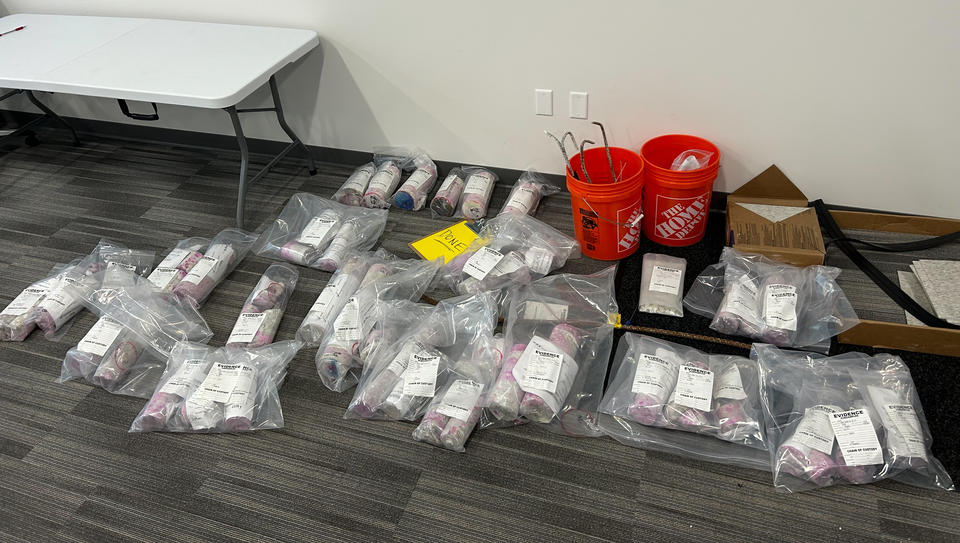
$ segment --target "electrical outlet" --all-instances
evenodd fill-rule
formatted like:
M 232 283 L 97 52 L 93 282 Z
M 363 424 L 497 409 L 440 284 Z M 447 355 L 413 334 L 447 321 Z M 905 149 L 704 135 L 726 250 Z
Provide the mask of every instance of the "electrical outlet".
M 577 92 L 571 91 L 569 94 L 569 117 L 576 119 L 588 119 L 588 92 Z
M 552 116 L 553 114 L 553 94 L 552 90 L 546 89 L 535 89 L 535 115 Z

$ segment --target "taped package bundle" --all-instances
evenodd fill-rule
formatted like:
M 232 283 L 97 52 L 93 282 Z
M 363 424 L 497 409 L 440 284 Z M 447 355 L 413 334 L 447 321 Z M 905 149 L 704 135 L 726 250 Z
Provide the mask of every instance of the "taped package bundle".
M 60 382 L 76 379 L 82 379 L 111 393 L 148 398 L 163 370 L 163 364 L 172 346 L 179 340 L 206 342 L 214 335 L 192 304 L 167 294 L 148 279 L 143 278 L 130 271 L 124 270 L 115 274 L 112 281 L 103 281 L 101 288 L 85 292 L 83 299 L 85 305 L 100 318 L 79 343 L 68 351 L 63 361 Z
M 341 204 L 309 193 L 297 193 L 290 198 L 277 218 L 259 237 L 255 251 L 258 255 L 287 261 L 294 264 L 330 271 L 336 270 L 342 263 L 347 251 L 366 251 L 376 244 L 385 227 L 387 214 L 385 210 L 359 208 Z
M 374 173 L 370 179 L 362 198 L 361 205 L 366 208 L 383 209 L 388 209 L 392 201 L 392 196 L 398 187 L 404 170 L 411 168 L 414 150 L 402 147 L 384 147 L 375 149 L 373 162 L 375 167 Z
M 170 292 L 191 270 L 204 256 L 203 252 L 210 243 L 210 239 L 199 237 L 192 237 L 180 241 L 163 259 L 153 270 L 148 277 L 155 286 L 165 292 Z
M 560 187 L 550 182 L 534 170 L 527 170 L 518 178 L 502 208 L 500 214 L 512 213 L 517 214 L 534 215 L 542 198 L 560 192 Z
M 511 291 L 506 315 L 504 362 L 491 391 L 487 396 L 487 405 L 481 421 L 482 427 L 518 423 L 518 419 L 545 424 L 551 430 L 575 436 L 600 436 L 596 423 L 613 337 L 613 326 L 610 317 L 618 312 L 614 291 L 615 266 L 592 275 L 562 274 L 543 278 Z
M 762 416 L 758 368 L 755 361 L 738 356 L 708 354 L 686 346 L 647 336 L 627 332 L 620 340 L 611 373 L 611 380 L 601 403 L 599 425 L 604 433 L 625 444 L 645 449 L 657 450 L 708 461 L 732 464 L 764 470 L 769 468 L 769 456 Z
M 698 277 L 684 299 L 684 305 L 694 313 L 711 318 L 711 328 L 721 333 L 745 336 L 764 342 L 782 346 L 801 347 L 816 344 L 856 325 L 859 321 L 855 312 L 836 280 L 840 272 L 838 268 L 823 266 L 796 267 L 772 261 L 759 255 L 742 253 L 730 248 L 724 248 L 719 265 L 710 266 Z
M 33 283 L 21 291 L 0 313 L 0 341 L 23 341 L 36 327 L 36 323 L 30 318 L 32 310 L 40 304 L 51 290 L 59 283 L 61 274 L 67 269 L 79 263 L 79 260 L 69 264 L 56 264 L 46 277 Z
M 283 428 L 283 417 L 277 391 L 286 375 L 286 367 L 299 348 L 297 341 L 284 341 L 257 348 L 215 348 L 187 342 L 178 343 L 173 349 L 159 383 L 149 401 L 132 423 L 130 432 L 148 432 L 152 431 L 224 433 Z
M 58 340 L 67 330 L 67 325 L 83 308 L 82 293 L 98 288 L 104 277 L 102 273 L 92 278 L 108 266 L 105 257 L 109 256 L 115 262 L 127 255 L 126 264 L 134 260 L 131 251 L 121 245 L 102 238 L 92 252 L 77 263 L 66 268 L 59 273 L 55 282 L 46 294 L 27 312 L 27 319 L 43 331 L 46 337 L 51 340 Z M 152 252 L 138 253 L 136 258 L 147 257 L 152 261 Z M 141 265 L 141 270 L 148 269 L 151 262 Z M 118 270 L 118 264 L 113 263 L 111 271 Z
M 408 332 L 392 345 L 371 359 L 365 367 L 345 417 L 384 420 L 416 420 L 423 416 L 439 390 L 444 390 L 452 380 L 469 374 L 481 378 L 469 365 L 481 363 L 480 359 L 474 361 L 478 346 L 492 344 L 498 314 L 496 300 L 487 293 L 477 295 L 453 298 L 439 302 L 431 316 Z M 491 364 L 493 349 L 483 357 L 483 364 Z
M 273 342 L 288 300 L 294 289 L 299 276 L 297 269 L 287 263 L 276 263 L 269 266 L 247 298 L 243 306 L 226 344 L 228 346 L 259 347 Z
M 866 484 L 889 478 L 920 487 L 953 490 L 952 480 L 931 451 L 932 438 L 909 370 L 899 357 L 884 353 L 872 357 L 861 353 L 850 353 L 832 357 L 823 357 L 809 353 L 781 351 L 773 345 L 755 344 L 750 356 L 759 362 L 761 377 L 761 395 L 774 483 L 777 490 L 793 492 L 840 484 Z
M 257 238 L 250 234 L 238 229 L 228 228 L 217 234 L 211 241 L 202 258 L 191 267 L 189 272 L 172 288 L 172 292 L 182 298 L 192 300 L 194 304 L 199 305 L 203 303 L 221 281 L 227 277 L 239 264 L 250 250 Z
M 450 370 L 445 385 L 437 387 L 432 400 L 412 436 L 416 440 L 457 452 L 464 452 L 466 441 L 476 427 L 485 404 L 486 397 L 500 370 L 502 363 L 502 341 L 498 341 L 486 331 L 477 333 L 473 342 Z
M 391 308 L 385 302 L 400 300 L 418 300 L 430 285 L 440 264 L 439 260 L 430 262 L 419 260 L 399 260 L 383 252 L 386 257 L 380 260 L 372 259 L 355 292 L 346 301 L 326 331 L 316 355 L 316 364 L 319 375 L 325 386 L 334 391 L 341 392 L 350 388 L 357 382 L 365 361 L 359 356 L 361 343 L 370 335 L 377 323 L 384 320 L 386 312 Z
M 323 341 L 328 331 L 344 306 L 364 281 L 371 266 L 376 266 L 368 281 L 379 277 L 389 269 L 384 262 L 386 253 L 381 250 L 376 253 L 348 253 L 342 266 L 333 274 L 299 326 L 296 336 L 299 341 L 311 346 L 317 346 Z
M 571 258 L 580 257 L 579 245 L 576 240 L 540 221 L 524 214 L 503 214 L 488 220 L 475 241 L 462 253 L 448 263 L 440 272 L 444 282 L 454 291 L 463 294 L 502 289 L 536 280 L 561 267 Z

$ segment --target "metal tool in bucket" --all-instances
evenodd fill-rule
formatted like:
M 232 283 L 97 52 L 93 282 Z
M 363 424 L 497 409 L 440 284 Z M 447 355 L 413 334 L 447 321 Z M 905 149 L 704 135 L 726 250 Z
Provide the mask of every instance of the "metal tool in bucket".
M 577 154 L 569 159 L 564 144 L 568 135 L 576 145 L 576 140 L 569 131 L 562 139 L 547 133 L 558 145 L 564 158 L 567 177 L 567 185 L 570 192 L 575 231 L 584 255 L 601 260 L 619 260 L 635 252 L 639 244 L 641 232 L 643 177 L 643 162 L 638 154 L 624 148 L 610 147 L 602 124 L 594 123 L 600 127 L 604 142 L 604 147 L 585 148 L 594 141 L 588 139 L 581 142 Z

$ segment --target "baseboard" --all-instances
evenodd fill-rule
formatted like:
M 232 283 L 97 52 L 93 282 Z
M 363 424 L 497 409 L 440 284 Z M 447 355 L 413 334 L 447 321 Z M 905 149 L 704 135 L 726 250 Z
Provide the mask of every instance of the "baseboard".
M 231 150 L 237 149 L 237 141 L 234 136 L 191 131 L 151 126 L 147 124 L 132 124 L 72 117 L 62 117 L 79 133 L 92 135 L 98 138 L 155 142 L 179 145 Z M 332 163 L 359 166 L 371 160 L 371 152 L 312 145 L 308 145 L 317 160 Z M 248 146 L 253 153 L 276 154 L 287 146 L 288 142 L 251 138 L 247 138 Z M 36 113 L 0 109 L 0 117 L 5 117 L 13 120 L 19 124 L 23 124 L 41 116 Z M 511 185 L 524 171 L 487 165 L 477 165 L 491 170 Z M 727 193 L 714 191 L 711 203 L 711 209 L 717 211 L 725 210 Z M 436 160 L 437 167 L 442 174 L 457 166 L 468 165 L 458 162 Z M 565 176 L 552 174 L 542 174 L 548 179 L 566 190 Z

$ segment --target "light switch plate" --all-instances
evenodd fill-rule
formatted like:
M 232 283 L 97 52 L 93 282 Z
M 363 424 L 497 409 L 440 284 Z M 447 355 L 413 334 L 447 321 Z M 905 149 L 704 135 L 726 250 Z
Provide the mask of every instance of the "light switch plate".
M 546 89 L 535 89 L 535 115 L 553 116 L 553 101 L 552 103 L 553 95 L 552 90 Z
M 569 117 L 576 119 L 588 119 L 588 92 L 576 92 L 572 91 L 569 95 Z

